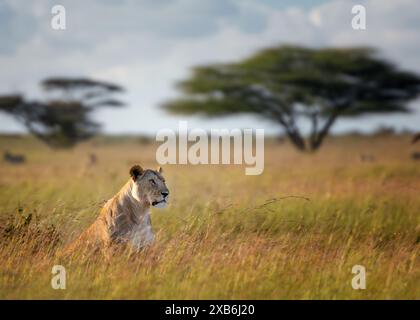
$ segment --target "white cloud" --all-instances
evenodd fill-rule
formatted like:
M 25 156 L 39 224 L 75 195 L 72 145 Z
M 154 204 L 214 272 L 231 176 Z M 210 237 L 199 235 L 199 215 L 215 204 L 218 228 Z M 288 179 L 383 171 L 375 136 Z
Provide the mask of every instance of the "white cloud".
M 67 10 L 67 30 L 63 32 L 53 30 L 49 27 L 50 9 L 54 1 L 39 1 L 7 0 L 3 4 L 16 20 L 0 20 L 0 25 L 14 26 L 20 32 L 14 33 L 5 41 L 7 48 L 0 48 L 0 92 L 23 91 L 36 95 L 37 82 L 46 76 L 65 75 L 86 75 L 110 81 L 116 81 L 127 88 L 125 99 L 131 106 L 123 110 L 104 110 L 98 115 L 108 131 L 153 132 L 163 126 L 176 127 L 177 118 L 166 115 L 156 107 L 159 103 L 176 94 L 173 86 L 174 82 L 186 76 L 190 67 L 199 64 L 240 59 L 263 47 L 281 43 L 291 43 L 312 46 L 342 46 L 367 45 L 379 48 L 381 53 L 405 68 L 420 71 L 420 19 L 420 4 L 417 0 L 387 1 L 328 1 L 311 9 L 294 6 L 279 8 L 257 1 L 202 1 L 188 0 L 166 1 L 142 1 L 126 0 L 122 6 L 111 1 L 62 1 Z M 356 3 L 365 5 L 367 10 L 367 30 L 357 31 L 351 28 L 351 6 Z M 221 123 L 231 126 L 267 126 L 266 122 L 243 116 L 240 120 L 230 119 L 211 123 Z M 371 127 L 391 120 L 378 118 L 377 122 L 371 119 L 366 125 Z M 10 118 L 0 117 L 1 128 L 10 128 Z M 412 125 L 412 118 L 406 121 L 398 119 L 399 126 Z M 205 121 L 194 118 L 194 123 L 209 128 Z M 139 118 L 145 120 L 143 126 L 139 128 Z M 343 128 L 353 125 L 351 121 L 344 123 Z

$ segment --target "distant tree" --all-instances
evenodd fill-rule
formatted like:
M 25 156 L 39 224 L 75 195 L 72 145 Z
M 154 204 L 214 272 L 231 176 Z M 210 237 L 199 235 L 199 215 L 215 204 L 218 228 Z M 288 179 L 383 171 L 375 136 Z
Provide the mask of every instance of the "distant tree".
M 99 132 L 100 125 L 91 119 L 91 113 L 96 109 L 102 107 L 118 107 L 123 106 L 122 102 L 111 97 L 116 93 L 123 92 L 122 88 L 114 84 L 87 79 L 51 78 L 42 82 L 42 86 L 48 96 L 45 101 L 26 101 L 23 96 L 19 95 L 0 96 L 0 111 L 8 113 L 12 115 L 20 122 L 24 124 L 28 131 L 52 147 L 72 147 L 77 143 L 87 139 Z
M 419 132 L 415 134 L 412 139 L 412 144 L 414 144 L 419 141 L 420 141 L 420 132 Z
M 179 114 L 201 114 L 212 117 L 244 113 L 252 113 L 271 120 L 281 126 L 294 145 L 300 150 L 316 151 L 338 118 L 347 116 L 352 117 L 373 113 L 408 112 L 407 102 L 417 97 L 420 91 L 420 79 L 418 75 L 397 69 L 394 65 L 376 56 L 375 51 L 369 48 L 351 48 L 343 49 L 337 48 L 315 49 L 293 46 L 282 46 L 262 50 L 253 56 L 238 63 L 209 65 L 194 68 L 192 76 L 188 79 L 177 84 L 184 93 L 184 97 L 163 103 L 163 108 L 172 113 Z M 302 118 L 310 122 L 310 132 L 307 139 L 304 138 L 298 124 Z

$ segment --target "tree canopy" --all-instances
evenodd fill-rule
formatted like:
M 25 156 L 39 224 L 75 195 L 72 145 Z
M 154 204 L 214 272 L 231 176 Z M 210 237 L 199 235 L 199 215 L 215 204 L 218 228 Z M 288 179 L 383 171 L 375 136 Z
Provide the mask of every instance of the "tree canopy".
M 37 101 L 27 100 L 21 95 L 12 95 L 0 96 L 0 111 L 8 113 L 12 115 L 20 122 L 24 124 L 28 131 L 52 147 L 72 147 L 77 143 L 91 137 L 99 131 L 100 125 L 91 119 L 91 113 L 96 109 L 102 107 L 119 107 L 124 105 L 121 101 L 113 98 L 113 94 L 123 92 L 122 88 L 113 84 L 81 78 L 72 79 L 70 78 L 50 78 L 45 80 L 41 83 L 42 87 L 49 96 L 45 101 Z
M 244 60 L 236 63 L 207 65 L 193 68 L 191 77 L 178 83 L 177 87 L 185 94 L 181 98 L 165 102 L 162 107 L 173 114 L 201 114 L 212 117 L 243 113 L 252 113 L 269 119 L 278 124 L 283 128 L 293 144 L 300 150 L 317 150 L 333 125 L 339 117 L 351 117 L 374 113 L 410 112 L 406 103 L 417 97 L 420 91 L 420 76 L 407 71 L 400 70 L 394 65 L 378 56 L 372 48 L 332 48 L 316 49 L 293 46 L 280 46 L 263 50 Z M 305 139 L 298 125 L 300 119 L 309 120 L 311 129 L 307 139 Z

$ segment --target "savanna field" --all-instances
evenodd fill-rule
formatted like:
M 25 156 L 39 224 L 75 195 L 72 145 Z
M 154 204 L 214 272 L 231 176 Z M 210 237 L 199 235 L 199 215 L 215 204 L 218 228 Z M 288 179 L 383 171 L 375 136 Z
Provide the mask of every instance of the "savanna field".
M 300 154 L 285 142 L 266 141 L 265 150 L 265 170 L 261 176 L 245 176 L 244 166 L 194 166 L 164 165 L 164 175 L 171 193 L 170 205 L 165 209 L 152 209 L 152 221 L 157 241 L 147 250 L 135 255 L 123 251 L 106 260 L 100 256 L 70 260 L 59 257 L 58 252 L 94 220 L 102 204 L 116 193 L 128 179 L 128 170 L 132 164 L 139 163 L 146 168 L 156 168 L 155 153 L 157 145 L 134 138 L 97 138 L 68 151 L 53 151 L 32 137 L 0 137 L 0 150 L 26 154 L 26 164 L 18 165 L 1 162 L 0 177 L 0 299 L 281 299 L 420 299 L 420 266 L 418 258 L 420 239 L 420 162 L 409 157 L 416 148 L 410 144 L 410 136 L 331 137 L 317 154 Z M 67 269 L 66 290 L 51 289 L 52 265 L 61 264 Z M 366 266 L 366 290 L 354 290 L 351 285 L 353 265 Z M 89 164 L 89 153 L 94 153 L 99 161 L 93 165 Z

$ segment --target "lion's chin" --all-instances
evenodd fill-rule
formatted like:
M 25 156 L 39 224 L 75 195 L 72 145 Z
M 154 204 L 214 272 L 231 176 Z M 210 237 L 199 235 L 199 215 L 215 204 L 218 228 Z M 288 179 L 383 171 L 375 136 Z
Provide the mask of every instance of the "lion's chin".
M 163 201 L 156 201 L 152 202 L 152 206 L 156 208 L 164 208 L 168 205 L 167 204 L 166 200 L 161 200 Z

